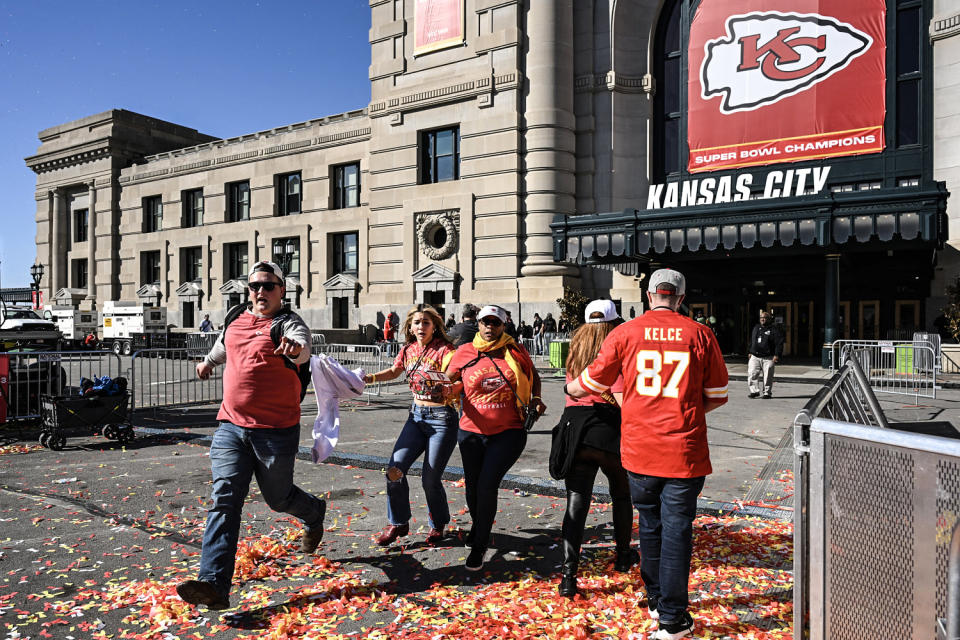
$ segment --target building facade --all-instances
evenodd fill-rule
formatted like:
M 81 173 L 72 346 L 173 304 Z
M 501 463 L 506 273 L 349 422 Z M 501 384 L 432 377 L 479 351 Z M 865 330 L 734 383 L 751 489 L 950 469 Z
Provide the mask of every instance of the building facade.
M 463 303 L 504 305 L 519 319 L 557 310 L 555 302 L 567 285 L 641 311 L 643 274 L 663 263 L 689 272 L 689 304 L 721 319 L 727 351 L 740 351 L 756 309 L 772 307 L 786 326 L 791 353 L 814 356 L 825 338 L 876 336 L 933 324 L 946 284 L 960 271 L 948 230 L 958 224 L 946 206 L 949 188 L 960 183 L 960 12 L 945 0 L 872 0 L 873 15 L 882 15 L 870 43 L 883 41 L 881 105 L 842 104 L 833 111 L 880 113 L 875 138 L 885 143 L 832 157 L 761 160 L 751 167 L 693 166 L 690 68 L 700 64 L 689 45 L 697 11 L 729 3 L 680 0 L 370 0 L 371 102 L 355 111 L 225 139 L 124 111 L 110 111 L 42 131 L 39 152 L 26 161 L 37 174 L 37 261 L 49 265 L 42 286 L 47 296 L 93 307 L 109 299 L 142 300 L 166 306 L 175 325 L 193 329 L 207 312 L 215 320 L 244 294 L 244 273 L 258 259 L 275 259 L 288 271 L 288 296 L 316 329 L 381 323 L 385 313 L 425 301 L 455 313 Z M 789 74 L 790 39 L 776 34 L 751 43 L 758 68 L 765 57 Z M 807 16 L 818 2 L 753 0 L 737 10 Z M 709 205 L 689 195 L 713 178 Z M 728 202 L 716 189 L 726 183 L 742 189 Z M 775 198 L 762 181 L 777 171 L 780 181 Z M 748 168 L 756 182 L 737 182 Z

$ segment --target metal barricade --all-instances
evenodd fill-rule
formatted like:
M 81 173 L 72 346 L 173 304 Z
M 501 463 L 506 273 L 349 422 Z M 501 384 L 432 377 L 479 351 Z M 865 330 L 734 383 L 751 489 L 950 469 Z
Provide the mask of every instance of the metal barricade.
M 934 353 L 934 361 L 933 366 L 938 373 L 942 373 L 942 364 L 941 337 L 939 334 L 926 332 L 915 332 L 912 337 L 914 344 L 928 345 Z
M 794 543 L 794 640 L 827 640 L 835 638 L 932 638 L 948 611 L 956 618 L 955 603 L 948 598 L 953 531 L 960 518 L 960 440 L 891 430 L 857 358 L 851 358 L 806 405 L 794 420 L 795 482 Z
M 871 388 L 876 392 L 904 395 L 913 395 L 917 400 L 921 397 L 936 398 L 937 387 L 936 382 L 935 354 L 929 345 L 910 342 L 882 342 L 868 345 L 846 345 L 841 352 L 841 360 L 845 361 L 849 358 L 855 358 L 867 379 Z
M 206 355 L 212 348 L 219 336 L 219 332 L 195 332 L 186 334 L 186 339 L 185 344 L 187 349 L 196 356 L 199 357 Z
M 125 375 L 120 356 L 108 351 L 58 351 L 54 352 L 12 352 L 4 354 L 9 360 L 9 381 L 7 391 L 8 400 L 7 421 L 34 419 L 41 417 L 40 395 L 62 395 L 79 394 L 81 378 L 108 377 L 115 378 Z
M 319 353 L 318 348 L 322 345 L 326 344 L 325 334 L 320 333 L 311 333 L 311 353 Z
M 942 372 L 942 357 L 940 336 L 936 334 L 918 332 L 913 334 L 913 339 L 893 340 L 863 340 L 843 339 L 834 341 L 831 345 L 830 358 L 830 371 L 836 371 L 842 363 L 841 354 L 844 349 L 862 347 L 870 348 L 878 346 L 894 347 L 908 345 L 927 346 L 933 351 L 933 368 L 938 372 Z M 920 355 L 918 362 L 923 366 L 930 368 L 930 364 L 925 361 L 926 352 Z
M 349 369 L 361 368 L 367 373 L 375 373 L 385 368 L 385 354 L 378 345 L 331 344 L 322 343 L 314 345 L 317 354 L 322 353 L 334 358 L 342 365 Z M 379 396 L 386 385 L 403 383 L 402 376 L 395 381 L 366 385 L 364 394 L 370 396 Z M 386 360 L 391 363 L 394 356 Z M 383 343 L 387 344 L 397 344 L 395 343 Z
M 147 349 L 134 352 L 131 363 L 130 388 L 132 392 L 131 411 L 137 409 L 216 403 L 222 401 L 222 367 L 216 367 L 208 380 L 200 380 L 196 374 L 197 360 L 207 352 L 198 353 L 199 349 Z

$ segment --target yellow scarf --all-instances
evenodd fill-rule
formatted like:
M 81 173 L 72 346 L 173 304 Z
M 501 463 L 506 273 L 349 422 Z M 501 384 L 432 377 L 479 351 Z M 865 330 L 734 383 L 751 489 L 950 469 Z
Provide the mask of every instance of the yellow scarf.
M 478 331 L 474 338 L 472 344 L 479 353 L 504 349 L 504 358 L 509 368 L 513 371 L 516 381 L 516 393 L 520 400 L 516 405 L 521 408 L 528 404 L 531 398 L 531 381 L 515 358 L 508 347 L 516 344 L 513 338 L 505 332 L 496 341 L 490 342 L 484 340 Z M 510 381 L 505 381 L 508 385 Z

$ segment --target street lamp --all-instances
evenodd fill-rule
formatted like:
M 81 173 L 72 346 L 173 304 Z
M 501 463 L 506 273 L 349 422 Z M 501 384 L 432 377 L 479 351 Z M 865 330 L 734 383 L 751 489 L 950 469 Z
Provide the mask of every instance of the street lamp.
M 42 264 L 33 264 L 30 268 L 30 272 L 33 282 L 33 307 L 36 309 L 41 307 L 40 290 L 40 283 L 42 279 L 44 271 L 44 268 Z

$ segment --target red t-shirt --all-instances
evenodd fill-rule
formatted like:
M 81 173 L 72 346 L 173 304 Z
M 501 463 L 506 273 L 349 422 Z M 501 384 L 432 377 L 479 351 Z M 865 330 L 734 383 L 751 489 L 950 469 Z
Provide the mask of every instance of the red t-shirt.
M 452 345 L 438 338 L 434 340 L 424 348 L 418 343 L 409 343 L 402 348 L 397 355 L 393 364 L 394 368 L 400 368 L 405 371 L 410 388 L 414 398 L 420 400 L 437 403 L 443 403 L 443 387 L 437 374 L 446 370 L 456 350 Z
M 478 352 L 471 342 L 458 347 L 447 369 L 448 376 L 460 372 L 464 387 L 465 400 L 460 421 L 460 429 L 486 435 L 493 435 L 509 429 L 523 428 L 523 423 L 513 391 L 517 389 L 515 376 L 500 351 L 492 357 L 500 373 L 485 355 L 469 367 L 462 368 L 478 356 Z M 528 376 L 532 376 L 533 365 L 523 349 L 515 348 L 510 352 Z
M 624 389 L 623 377 L 621 374 L 607 392 L 602 395 L 593 393 L 582 398 L 574 398 L 568 395 L 565 396 L 565 407 L 588 406 L 592 406 L 596 404 L 614 404 L 612 396 L 609 394 L 616 393 L 622 393 Z M 569 373 L 566 374 L 566 382 L 570 383 L 573 379 Z
M 727 401 L 727 370 L 715 337 L 709 328 L 687 317 L 666 309 L 656 309 L 615 328 L 605 340 L 596 359 L 578 378 L 584 388 L 596 393 L 608 389 L 621 374 L 625 386 L 621 428 L 621 456 L 624 468 L 632 472 L 651 476 L 685 478 L 703 476 L 712 472 L 709 456 L 704 407 L 706 399 L 723 404 Z
M 227 357 L 223 377 L 223 399 L 217 419 L 231 422 L 237 426 L 255 428 L 285 428 L 300 424 L 300 396 L 301 384 L 297 373 L 283 362 L 284 356 L 274 354 L 275 347 L 270 336 L 271 318 L 260 317 L 244 312 L 229 325 L 225 338 Z

